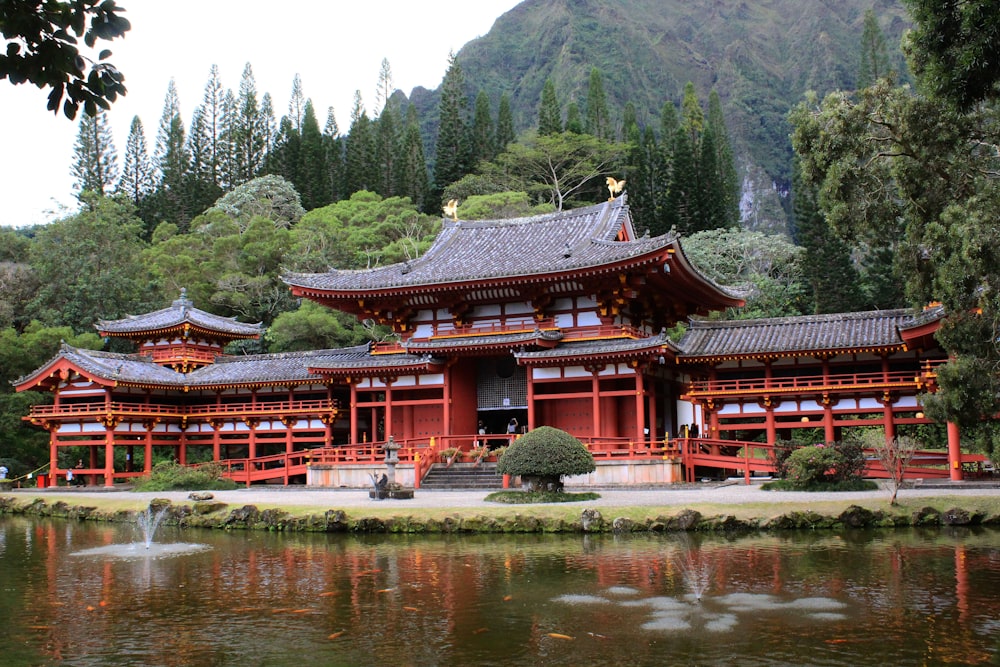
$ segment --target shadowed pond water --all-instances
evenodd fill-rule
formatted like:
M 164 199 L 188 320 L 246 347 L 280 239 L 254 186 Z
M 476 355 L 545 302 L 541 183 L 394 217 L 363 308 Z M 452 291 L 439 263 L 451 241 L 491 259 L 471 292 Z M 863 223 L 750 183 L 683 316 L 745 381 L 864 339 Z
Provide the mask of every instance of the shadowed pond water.
M 159 529 L 151 551 L 132 547 L 143 540 L 135 526 L 0 518 L 0 665 L 667 665 L 818 665 L 988 663 L 997 660 L 1000 632 L 1000 532 L 970 529 L 756 535 L 734 538 L 695 536 L 457 536 L 451 537 L 288 535 Z

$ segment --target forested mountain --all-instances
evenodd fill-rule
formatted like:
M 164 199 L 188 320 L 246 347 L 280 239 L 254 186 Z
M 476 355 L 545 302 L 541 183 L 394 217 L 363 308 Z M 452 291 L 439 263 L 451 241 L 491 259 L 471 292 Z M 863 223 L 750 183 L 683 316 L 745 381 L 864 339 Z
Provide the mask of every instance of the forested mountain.
M 573 101 L 583 107 L 592 66 L 600 69 L 613 120 L 620 124 L 622 110 L 629 101 L 636 107 L 639 124 L 656 123 L 664 102 L 680 103 L 685 82 L 693 82 L 700 98 L 706 99 L 711 88 L 717 89 L 744 181 L 744 220 L 748 226 L 767 229 L 783 228 L 791 212 L 786 198 L 791 182 L 791 149 L 787 114 L 809 89 L 822 95 L 834 89 L 855 89 L 861 61 L 861 39 L 865 10 L 872 9 L 884 34 L 894 69 L 905 70 L 898 44 L 910 21 L 901 0 L 614 0 L 527 0 L 499 18 L 487 35 L 468 43 L 456 55 L 464 73 L 469 100 L 484 90 L 495 109 L 503 92 L 509 94 L 517 132 L 537 125 L 539 101 L 546 79 L 552 78 L 563 110 Z M 439 93 L 417 88 L 409 95 L 425 123 L 425 135 L 434 136 Z

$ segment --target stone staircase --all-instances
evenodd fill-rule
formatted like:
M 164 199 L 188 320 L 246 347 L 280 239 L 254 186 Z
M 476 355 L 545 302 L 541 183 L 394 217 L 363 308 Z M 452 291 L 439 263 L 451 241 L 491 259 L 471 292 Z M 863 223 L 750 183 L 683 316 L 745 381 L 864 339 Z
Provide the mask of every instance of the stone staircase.
M 471 463 L 456 463 L 446 468 L 444 464 L 433 464 L 431 468 L 420 483 L 421 489 L 445 490 L 502 489 L 502 476 L 496 472 L 496 463 L 485 462 L 478 465 Z

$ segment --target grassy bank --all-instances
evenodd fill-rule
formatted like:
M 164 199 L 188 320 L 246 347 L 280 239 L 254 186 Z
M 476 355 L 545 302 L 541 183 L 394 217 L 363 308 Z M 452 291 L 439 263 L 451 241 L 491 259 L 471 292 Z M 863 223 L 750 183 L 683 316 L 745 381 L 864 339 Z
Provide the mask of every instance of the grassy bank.
M 161 503 L 168 508 L 167 524 L 231 530 L 268 530 L 272 531 L 449 533 L 462 532 L 626 532 L 823 529 L 949 525 L 1000 525 L 1000 496 L 941 496 L 903 500 L 893 507 L 882 497 L 863 500 L 822 500 L 814 502 L 690 503 L 684 506 L 602 506 L 600 500 L 584 503 L 479 506 L 474 508 L 408 507 L 406 501 L 375 503 L 371 506 L 338 508 L 334 502 L 328 505 L 263 502 L 252 505 L 190 500 Z M 141 497 L 115 496 L 80 498 L 71 494 L 38 496 L 19 494 L 0 496 L 0 513 L 99 521 L 134 521 L 135 514 L 145 509 L 148 501 Z

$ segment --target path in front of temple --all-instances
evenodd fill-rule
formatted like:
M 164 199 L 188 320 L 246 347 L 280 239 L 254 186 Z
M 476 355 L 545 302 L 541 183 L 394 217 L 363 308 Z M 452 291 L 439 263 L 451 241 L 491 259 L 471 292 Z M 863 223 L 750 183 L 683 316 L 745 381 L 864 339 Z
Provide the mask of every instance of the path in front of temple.
M 704 503 L 721 504 L 782 503 L 795 504 L 832 501 L 888 500 L 888 490 L 853 492 L 802 492 L 764 491 L 758 486 L 739 483 L 712 483 L 703 485 L 682 485 L 663 487 L 596 489 L 601 497 L 596 500 L 572 503 L 581 507 L 681 506 Z M 431 490 L 417 490 L 412 500 L 374 500 L 368 497 L 368 489 L 340 489 L 273 486 L 267 487 L 256 486 L 252 488 L 211 492 L 216 500 L 234 505 L 273 505 L 277 506 L 337 508 L 382 506 L 405 508 L 444 508 L 511 507 L 483 500 L 491 492 L 482 490 L 451 491 Z M 44 489 L 20 489 L 9 492 L 17 496 L 33 496 L 49 500 L 56 496 L 78 498 L 103 498 L 116 497 L 125 502 L 165 497 L 176 503 L 187 501 L 189 492 L 140 492 L 92 487 L 80 489 L 59 487 Z M 901 489 L 898 500 L 944 496 L 1000 496 L 1000 480 L 988 482 L 945 482 L 919 488 Z M 567 489 L 571 492 L 590 489 Z

